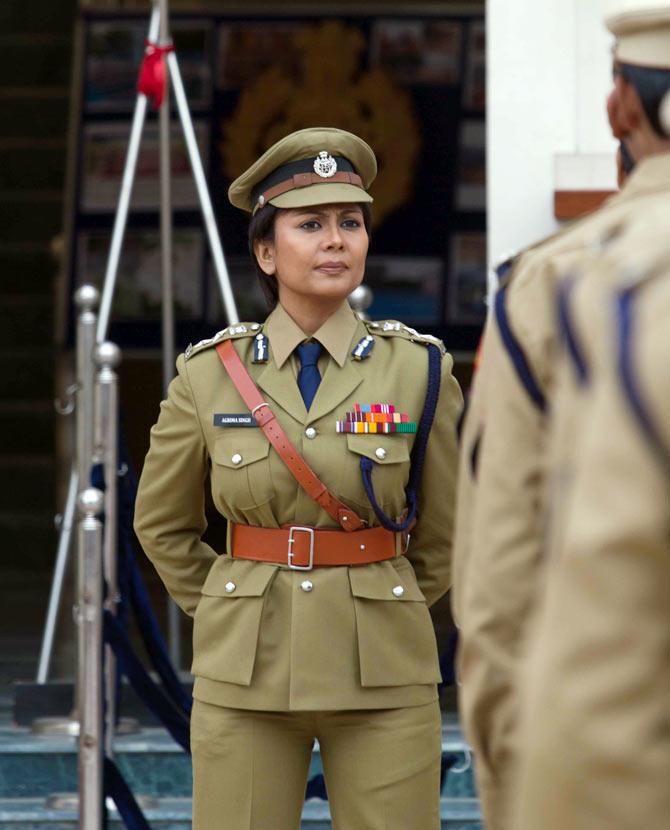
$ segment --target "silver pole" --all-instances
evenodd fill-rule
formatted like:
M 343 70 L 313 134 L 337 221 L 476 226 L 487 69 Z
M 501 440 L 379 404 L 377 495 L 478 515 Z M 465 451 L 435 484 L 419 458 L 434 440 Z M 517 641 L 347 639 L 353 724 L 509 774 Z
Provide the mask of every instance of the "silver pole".
M 60 532 L 53 578 L 38 665 L 36 683 L 41 684 L 47 683 L 52 656 L 58 611 L 60 604 L 69 555 L 79 478 L 77 468 L 73 465 L 70 476 L 66 500 Z
M 76 448 L 75 468 L 79 487 L 88 484 L 93 456 L 94 432 L 94 406 L 95 372 L 93 353 L 95 342 L 96 316 L 95 312 L 99 299 L 99 292 L 94 286 L 87 284 L 82 286 L 75 292 L 74 302 L 79 311 L 77 322 L 76 339 Z M 39 719 L 32 727 L 41 732 L 63 732 L 67 734 L 80 734 L 80 725 L 78 721 L 81 688 L 80 677 L 81 667 L 79 663 L 75 687 L 75 700 L 74 711 L 69 720 L 53 719 Z M 84 566 L 82 546 L 78 543 L 76 567 L 78 585 L 80 581 Z M 82 626 L 77 626 L 77 646 L 78 654 L 82 654 L 84 647 Z
M 99 299 L 99 291 L 93 285 L 83 285 L 75 292 L 74 301 L 79 310 L 77 325 L 76 360 L 76 380 L 77 384 L 76 401 L 76 463 L 80 486 L 88 484 L 93 453 L 94 396 L 95 374 L 93 355 L 95 340 L 96 317 L 95 312 Z
M 115 370 L 121 361 L 121 353 L 117 345 L 105 341 L 96 348 L 95 356 L 98 367 L 96 411 L 96 454 L 104 468 L 105 492 L 104 496 L 105 518 L 103 537 L 103 569 L 108 593 L 104 607 L 116 617 L 119 598 L 117 553 L 118 547 L 118 508 L 117 485 L 118 457 L 118 376 Z M 104 681 L 106 706 L 105 723 L 105 750 L 108 757 L 113 757 L 113 742 L 115 731 L 116 693 L 116 662 L 112 649 L 106 645 Z
M 141 93 L 137 96 L 118 204 L 113 228 L 112 237 L 103 286 L 103 291 L 96 340 L 100 343 L 106 339 L 107 335 L 122 245 L 125 232 L 140 143 L 147 107 L 147 97 Z M 147 39 L 155 43 L 158 34 L 159 16 L 158 6 L 154 6 L 150 20 Z
M 164 98 L 159 115 L 160 141 L 160 205 L 161 227 L 162 277 L 162 349 L 163 371 L 163 394 L 167 398 L 167 390 L 174 373 L 175 344 L 173 280 L 172 211 L 171 201 L 170 126 L 170 87 L 168 74 L 166 78 L 166 85 Z M 170 657 L 176 669 L 181 669 L 180 611 L 173 601 L 168 601 L 168 640 Z M 159 0 L 160 18 L 160 46 L 167 46 L 170 42 L 169 19 L 167 0 Z
M 95 517 L 103 510 L 103 493 L 95 488 L 87 488 L 80 493 L 78 500 L 79 511 L 83 517 L 79 524 L 79 545 L 83 567 L 79 574 L 78 587 L 78 625 L 80 629 L 82 649 L 79 654 L 78 690 L 80 731 L 79 736 L 79 826 L 88 830 L 102 830 L 104 818 L 103 799 L 103 748 L 102 744 L 103 714 L 102 656 L 102 523 Z
M 83 285 L 76 291 L 74 299 L 80 310 L 77 326 L 76 363 L 77 396 L 76 405 L 76 460 L 79 488 L 86 488 L 90 482 L 90 474 L 93 457 L 94 435 L 94 410 L 95 376 L 94 356 L 96 317 L 94 310 L 99 300 L 99 291 L 93 285 Z M 81 579 L 84 567 L 84 551 L 79 543 L 77 549 L 77 578 Z M 83 626 L 78 626 L 78 654 L 82 653 L 84 648 L 83 637 Z M 80 694 L 81 686 L 78 682 L 75 686 L 75 718 L 81 702 L 76 695 Z
M 227 267 L 202 164 L 185 93 L 176 54 L 172 52 L 167 55 L 167 61 L 176 101 L 199 198 L 226 316 L 229 323 L 237 322 L 239 317 L 230 282 L 230 278 Z

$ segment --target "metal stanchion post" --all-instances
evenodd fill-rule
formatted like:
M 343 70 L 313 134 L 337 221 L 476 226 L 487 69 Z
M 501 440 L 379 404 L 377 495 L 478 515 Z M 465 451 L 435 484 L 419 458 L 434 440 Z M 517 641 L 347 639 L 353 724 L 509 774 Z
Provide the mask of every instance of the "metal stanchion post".
M 83 517 L 79 525 L 79 544 L 81 568 L 79 572 L 77 617 L 82 647 L 79 658 L 78 691 L 80 724 L 79 745 L 79 826 L 88 830 L 102 830 L 104 818 L 103 759 L 103 689 L 102 666 L 103 633 L 102 602 L 102 524 L 97 517 L 103 509 L 103 492 L 94 488 L 87 488 L 80 493 L 78 500 L 79 510 Z
M 117 491 L 118 461 L 118 411 L 119 407 L 118 376 L 115 370 L 121 360 L 121 351 L 115 343 L 105 342 L 95 348 L 95 361 L 99 369 L 97 379 L 95 405 L 95 458 L 103 465 L 105 485 L 104 503 L 105 515 L 103 538 L 103 569 L 107 592 L 104 607 L 116 617 L 119 598 L 118 577 L 118 495 Z M 105 714 L 105 750 L 108 757 L 112 758 L 114 734 L 127 734 L 139 728 L 136 720 L 125 718 L 116 722 L 116 660 L 111 648 L 105 646 L 104 682 L 106 707 Z
M 85 284 L 75 292 L 74 302 L 79 311 L 76 333 L 76 473 L 79 487 L 84 487 L 89 481 L 93 455 L 94 433 L 94 403 L 95 377 L 94 352 L 97 319 L 95 311 L 99 301 L 99 292 L 93 285 Z M 69 719 L 57 718 L 38 718 L 32 725 L 33 731 L 43 734 L 65 734 L 75 736 L 79 735 L 79 685 L 75 677 L 75 701 L 74 710 Z M 77 628 L 77 651 L 80 655 L 83 647 L 81 626 Z M 82 551 L 78 550 L 76 568 L 79 575 L 83 566 Z M 64 522 L 71 524 L 74 517 L 65 513 Z M 73 510 L 75 503 L 69 502 L 65 507 Z

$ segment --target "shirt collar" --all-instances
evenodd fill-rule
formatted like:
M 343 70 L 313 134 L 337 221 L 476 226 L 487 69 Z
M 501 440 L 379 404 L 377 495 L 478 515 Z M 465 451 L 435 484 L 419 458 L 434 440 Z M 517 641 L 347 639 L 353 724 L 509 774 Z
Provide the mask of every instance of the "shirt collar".
M 621 193 L 625 198 L 634 197 L 646 193 L 670 189 L 670 152 L 646 157 L 637 163 L 627 182 L 622 189 Z
M 311 338 L 319 341 L 341 368 L 344 364 L 354 335 L 360 324 L 359 320 L 351 309 L 346 300 L 325 322 L 314 334 Z M 279 369 L 299 344 L 310 338 L 300 328 L 281 305 L 278 304 L 268 318 L 264 328 L 269 339 L 275 363 Z

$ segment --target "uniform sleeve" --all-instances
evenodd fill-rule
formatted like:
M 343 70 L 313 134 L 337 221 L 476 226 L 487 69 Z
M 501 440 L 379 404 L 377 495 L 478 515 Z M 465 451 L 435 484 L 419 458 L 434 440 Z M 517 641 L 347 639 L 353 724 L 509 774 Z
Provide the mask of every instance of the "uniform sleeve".
M 162 402 L 159 418 L 151 431 L 150 449 L 146 457 L 140 481 L 135 512 L 135 531 L 145 552 L 152 562 L 171 596 L 187 614 L 193 615 L 200 598 L 200 591 L 210 567 L 216 558 L 215 552 L 200 540 L 207 526 L 204 507 L 204 484 L 207 471 L 207 453 L 203 434 L 196 410 L 184 359 L 181 355 L 177 362 L 178 374 L 170 384 L 167 400 Z
M 580 452 L 576 458 L 572 490 L 565 516 L 557 517 L 564 525 L 561 544 L 549 566 L 546 597 L 529 669 L 527 713 L 522 736 L 522 768 L 518 791 L 519 830 L 593 830 L 598 827 L 625 830 L 666 827 L 670 813 L 670 574 L 670 482 L 665 458 L 650 446 L 616 368 L 617 356 L 609 354 L 609 367 L 591 381 L 593 389 L 580 430 Z M 667 357 L 670 304 L 653 301 L 660 313 L 656 322 L 640 318 L 638 345 L 643 346 L 635 359 L 635 378 L 651 420 L 657 424 L 670 424 L 670 387 Z
M 543 547 L 544 478 L 546 461 L 546 417 L 536 396 L 531 395 L 529 376 L 543 397 L 546 391 L 547 342 L 553 339 L 549 309 L 551 305 L 547 274 L 535 272 L 530 279 L 526 273 L 521 290 L 507 295 L 510 332 L 518 351 L 511 352 L 499 320 L 494 319 L 489 327 L 482 367 L 486 371 L 487 387 L 483 435 L 479 450 L 476 488 L 470 490 L 471 504 L 467 505 L 470 527 L 457 530 L 468 535 L 467 551 L 458 554 L 469 561 L 460 564 L 463 574 L 459 603 L 460 650 L 459 655 L 459 705 L 464 732 L 476 756 L 477 781 L 487 825 L 494 829 L 507 826 L 505 799 L 509 793 L 511 768 L 518 754 L 519 691 L 517 675 L 537 591 Z M 531 337 L 521 324 L 524 320 L 533 329 Z M 460 505 L 459 511 L 466 512 L 466 505 Z
M 476 493 L 478 460 L 485 440 L 484 425 L 486 406 L 486 391 L 489 377 L 488 364 L 488 343 L 491 323 L 489 318 L 482 340 L 478 367 L 475 372 L 466 403 L 460 437 L 456 508 L 453 551 L 453 582 L 451 592 L 451 608 L 454 621 L 460 628 L 461 622 L 463 597 L 467 583 L 468 568 L 471 558 L 470 554 L 474 505 Z
M 449 589 L 451 582 L 451 554 L 455 501 L 458 456 L 457 443 L 457 424 L 462 408 L 462 395 L 458 383 L 452 374 L 453 359 L 446 354 L 442 360 L 441 387 L 435 417 L 427 445 L 424 467 L 418 499 L 418 521 L 411 535 L 407 556 L 414 568 L 419 586 L 429 605 L 433 604 Z

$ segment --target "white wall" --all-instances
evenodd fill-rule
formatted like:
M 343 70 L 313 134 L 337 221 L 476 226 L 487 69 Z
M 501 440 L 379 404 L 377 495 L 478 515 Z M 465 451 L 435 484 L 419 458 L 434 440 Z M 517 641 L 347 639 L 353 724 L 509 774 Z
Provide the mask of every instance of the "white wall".
M 555 186 L 572 187 L 585 167 L 593 172 L 584 186 L 593 189 L 608 189 L 614 186 L 614 153 L 617 146 L 609 134 L 604 102 L 611 86 L 611 37 L 602 23 L 605 0 L 487 0 L 487 63 L 488 239 L 490 263 L 551 233 L 557 227 L 552 206 Z

